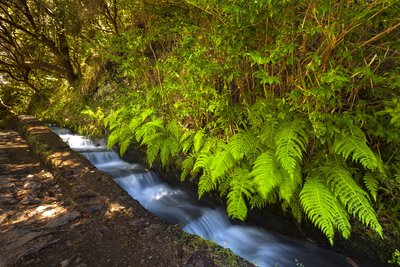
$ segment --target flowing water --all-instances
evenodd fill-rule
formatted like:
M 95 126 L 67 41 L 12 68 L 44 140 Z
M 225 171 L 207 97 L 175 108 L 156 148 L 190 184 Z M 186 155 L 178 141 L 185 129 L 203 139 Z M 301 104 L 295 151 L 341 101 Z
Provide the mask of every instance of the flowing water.
M 154 172 L 148 171 L 141 164 L 129 163 L 122 160 L 114 150 L 108 150 L 103 142 L 96 143 L 89 139 L 82 136 L 72 134 L 69 130 L 55 127 L 50 128 L 68 143 L 71 148 L 84 156 L 100 170 L 111 175 L 116 183 L 120 186 L 149 211 L 169 223 L 182 225 L 183 230 L 189 233 L 194 234 L 215 242 L 222 246 L 230 249 L 236 254 L 259 266 L 350 266 L 344 256 L 328 251 L 308 243 L 293 240 L 255 227 L 231 224 L 225 212 L 221 207 L 213 208 L 199 204 L 195 196 L 178 188 L 172 187 L 160 180 Z

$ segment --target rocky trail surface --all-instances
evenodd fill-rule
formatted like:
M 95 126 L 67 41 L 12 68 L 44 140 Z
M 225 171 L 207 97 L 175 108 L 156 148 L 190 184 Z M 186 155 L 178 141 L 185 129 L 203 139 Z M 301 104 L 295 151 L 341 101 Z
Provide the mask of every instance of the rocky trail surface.
M 178 226 L 165 224 L 147 211 L 115 184 L 110 177 L 98 171 L 84 158 L 70 150 L 62 141 L 45 126 L 33 118 L 25 116 L 18 119 L 19 132 L 24 133 L 24 138 L 15 130 L 0 130 L 0 266 L 169 266 L 252 266 L 224 249 L 201 239 L 182 232 Z

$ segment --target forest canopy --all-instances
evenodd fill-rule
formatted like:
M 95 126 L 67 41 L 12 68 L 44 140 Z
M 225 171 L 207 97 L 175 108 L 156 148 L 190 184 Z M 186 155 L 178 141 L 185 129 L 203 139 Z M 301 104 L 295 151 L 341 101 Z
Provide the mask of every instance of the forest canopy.
M 333 245 L 335 233 L 348 238 L 356 218 L 361 225 L 371 229 L 379 236 L 383 236 L 382 222 L 399 223 L 400 159 L 400 3 L 396 0 L 357 1 L 345 0 L 322 1 L 302 0 L 269 1 L 217 0 L 0 0 L 0 114 L 30 112 L 43 119 L 72 127 L 92 136 L 108 136 L 109 147 L 118 146 L 122 155 L 131 145 L 143 147 L 150 165 L 156 162 L 168 167 L 173 165 L 181 170 L 181 179 L 197 183 L 200 197 L 208 193 L 217 194 L 226 201 L 228 214 L 233 218 L 245 220 L 248 210 L 278 204 L 298 220 L 309 220 L 325 234 Z

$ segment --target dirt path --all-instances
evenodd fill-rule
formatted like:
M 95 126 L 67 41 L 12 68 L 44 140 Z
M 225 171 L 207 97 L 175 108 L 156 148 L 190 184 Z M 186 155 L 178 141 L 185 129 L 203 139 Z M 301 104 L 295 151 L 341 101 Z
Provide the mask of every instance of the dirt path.
M 59 145 L 59 141 L 39 124 L 31 127 L 28 139 L 41 150 L 41 158 L 31 150 L 27 143 L 17 132 L 9 130 L 0 130 L 0 266 L 159 266 L 250 266 L 248 263 L 219 247 L 184 233 L 176 226 L 166 225 L 150 214 L 113 183 L 110 178 L 98 172 L 84 160 L 65 147 Z M 57 168 L 45 168 L 41 162 L 44 154 Z M 44 138 L 50 138 L 48 146 L 43 144 L 38 133 Z

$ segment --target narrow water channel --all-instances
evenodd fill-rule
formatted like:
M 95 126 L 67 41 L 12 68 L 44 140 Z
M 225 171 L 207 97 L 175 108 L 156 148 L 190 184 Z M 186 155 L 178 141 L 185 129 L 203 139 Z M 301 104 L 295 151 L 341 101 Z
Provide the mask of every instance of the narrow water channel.
M 148 210 L 166 222 L 181 225 L 184 231 L 214 241 L 220 245 L 230 249 L 236 254 L 259 266 L 302 266 L 306 267 L 323 266 L 351 266 L 344 256 L 317 247 L 309 243 L 297 241 L 256 227 L 231 224 L 223 208 L 219 207 L 214 208 L 201 205 L 195 197 L 181 189 L 172 187 L 160 180 L 154 172 L 148 171 L 139 163 L 129 163 L 121 159 L 116 151 L 106 149 L 105 144 L 95 143 L 91 140 L 82 136 L 72 134 L 69 130 L 55 127 L 51 127 L 52 131 L 56 133 L 74 150 L 82 154 L 95 166 L 100 170 L 112 176 L 115 182 L 137 200 Z

